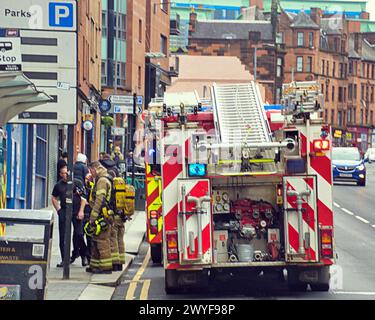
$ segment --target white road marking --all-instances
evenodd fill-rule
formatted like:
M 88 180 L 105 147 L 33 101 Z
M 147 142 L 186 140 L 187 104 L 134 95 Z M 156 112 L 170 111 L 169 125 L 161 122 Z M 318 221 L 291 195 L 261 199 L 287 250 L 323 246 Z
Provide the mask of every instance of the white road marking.
M 359 292 L 343 291 L 332 291 L 333 294 L 340 294 L 357 295 L 375 295 L 375 292 Z
M 340 208 L 342 207 L 338 204 L 334 202 L 335 203 L 333 203 L 335 207 Z
M 361 221 L 367 224 L 369 223 L 369 221 L 359 216 L 356 216 L 354 217 Z
M 375 228 L 375 225 L 372 225 L 373 228 Z
M 345 208 L 341 208 L 343 211 L 350 215 L 354 216 L 354 213 Z

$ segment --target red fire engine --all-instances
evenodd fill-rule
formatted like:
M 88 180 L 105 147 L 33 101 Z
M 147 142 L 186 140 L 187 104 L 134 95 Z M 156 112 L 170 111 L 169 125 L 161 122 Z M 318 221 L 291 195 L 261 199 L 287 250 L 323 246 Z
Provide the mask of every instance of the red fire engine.
M 319 117 L 321 97 L 318 84 L 314 82 L 302 82 L 283 85 L 283 113 L 285 120 L 282 128 L 272 134 L 257 85 L 253 82 L 248 84 L 213 85 L 211 91 L 213 106 L 212 111 L 201 112 L 199 105 L 190 105 L 184 102 L 172 105 L 165 104 L 160 112 L 159 135 L 161 169 L 163 244 L 163 264 L 165 271 L 165 288 L 167 293 L 176 292 L 183 288 L 208 285 L 208 279 L 225 270 L 246 270 L 246 275 L 257 274 L 263 271 L 281 274 L 286 270 L 289 288 L 293 290 L 306 290 L 308 283 L 312 290 L 328 291 L 330 277 L 329 268 L 334 262 L 334 245 L 332 199 L 331 146 L 331 130 Z

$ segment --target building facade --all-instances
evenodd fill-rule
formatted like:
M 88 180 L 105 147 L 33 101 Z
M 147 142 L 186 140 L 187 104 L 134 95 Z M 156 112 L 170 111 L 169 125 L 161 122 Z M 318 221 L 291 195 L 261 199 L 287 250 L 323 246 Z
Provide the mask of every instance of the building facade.
M 199 16 L 195 13 L 191 13 L 190 18 L 189 43 L 188 49 L 190 55 L 206 55 L 229 56 L 235 56 L 239 58 L 244 66 L 265 89 L 265 101 L 271 104 L 278 103 L 281 91 L 283 81 L 281 68 L 284 59 L 285 51 L 281 45 L 275 43 L 276 29 L 277 25 L 275 25 L 269 21 L 251 20 L 253 21 L 240 20 L 224 21 L 200 21 Z
M 132 0 L 123 1 L 117 0 L 103 0 L 102 64 L 102 98 L 107 99 L 110 95 L 131 96 L 135 95 L 143 97 L 143 107 L 147 106 L 148 101 L 155 96 L 163 96 L 166 86 L 170 84 L 169 65 L 170 7 L 170 3 L 166 1 L 157 2 L 149 0 L 138 1 Z M 138 142 L 135 143 L 133 133 L 133 116 L 125 114 L 113 114 L 113 108 L 110 113 L 114 120 L 115 125 L 126 129 L 125 136 L 112 137 L 109 130 L 103 130 L 102 139 L 102 151 L 110 152 L 112 144 L 120 146 L 125 154 L 134 149 Z M 139 131 L 142 127 L 142 123 L 137 116 L 136 127 Z
M 6 154 L 3 149 L 2 155 L 6 160 L 6 193 L 7 201 L 6 206 L 10 208 L 31 209 L 40 209 L 49 206 L 52 189 L 57 179 L 57 162 L 60 154 L 67 149 L 67 126 L 27 124 L 29 125 L 8 124 L 5 131 L 7 135 L 6 144 Z M 97 159 L 99 150 L 100 118 L 97 109 L 97 105 L 100 94 L 100 63 L 101 59 L 100 48 L 101 16 L 101 1 L 82 0 L 78 2 L 78 97 L 77 101 L 78 117 L 78 122 L 74 130 L 74 159 L 78 152 L 84 152 L 90 159 Z M 82 122 L 86 117 L 92 120 L 94 124 L 92 131 L 85 131 L 82 127 Z M 28 63 L 31 69 L 39 68 L 41 61 L 36 62 L 24 61 Z M 38 80 L 39 73 L 25 73 L 32 80 Z M 39 46 L 44 53 L 48 48 L 42 46 L 42 42 L 36 41 L 33 48 Z
M 310 15 L 303 11 L 297 14 L 283 12 L 280 17 L 279 32 L 279 37 L 285 45 L 286 51 L 284 69 L 284 81 L 289 82 L 293 80 L 300 81 L 318 81 L 321 87 L 321 91 L 324 95 L 324 109 L 323 116 L 326 122 L 332 125 L 335 145 L 346 146 L 356 146 L 364 153 L 372 143 L 372 131 L 374 123 L 373 115 L 375 110 L 374 98 L 375 82 L 374 76 L 375 48 L 366 38 L 371 38 L 369 34 L 360 34 L 361 28 L 359 21 L 346 19 L 344 15 L 338 16 L 325 16 L 320 8 L 311 8 Z
M 102 7 L 101 9 L 102 1 L 96 0 L 97 1 L 84 0 L 78 2 L 78 80 L 79 92 L 78 103 L 78 122 L 75 128 L 74 143 L 76 147 L 75 154 L 79 152 L 86 154 L 89 160 L 98 159 L 99 154 L 100 136 L 101 129 L 100 124 L 101 119 L 98 105 L 100 100 L 101 82 L 101 53 Z M 93 128 L 89 130 L 84 129 L 82 125 L 85 120 L 90 120 L 93 124 Z
M 170 16 L 172 25 L 176 25 L 178 32 L 171 36 L 170 45 L 170 49 L 172 53 L 187 53 L 189 30 L 189 23 L 190 13 L 193 9 L 198 15 L 200 21 L 221 20 L 234 20 L 240 17 L 241 13 L 241 9 L 249 6 L 249 0 L 234 0 L 230 1 L 220 0 L 196 0 L 188 1 L 180 0 L 171 3 L 171 14 Z

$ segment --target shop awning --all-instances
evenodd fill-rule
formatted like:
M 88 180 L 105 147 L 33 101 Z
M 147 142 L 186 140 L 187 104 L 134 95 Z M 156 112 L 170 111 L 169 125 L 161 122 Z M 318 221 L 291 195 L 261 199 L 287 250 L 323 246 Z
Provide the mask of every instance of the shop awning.
M 30 108 L 44 104 L 53 101 L 53 98 L 41 91 L 37 89 L 35 85 L 21 72 L 0 72 L 0 126 L 4 126 L 9 120 Z

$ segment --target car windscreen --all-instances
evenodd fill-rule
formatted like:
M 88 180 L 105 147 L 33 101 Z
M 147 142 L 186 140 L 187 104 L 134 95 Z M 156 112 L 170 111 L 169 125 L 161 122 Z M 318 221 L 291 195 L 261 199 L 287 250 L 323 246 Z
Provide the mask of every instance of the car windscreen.
M 332 160 L 344 160 L 359 161 L 360 159 L 360 155 L 358 150 L 354 149 L 348 149 L 350 148 L 346 149 L 333 149 L 332 152 Z

